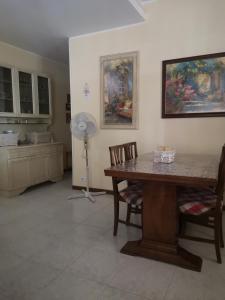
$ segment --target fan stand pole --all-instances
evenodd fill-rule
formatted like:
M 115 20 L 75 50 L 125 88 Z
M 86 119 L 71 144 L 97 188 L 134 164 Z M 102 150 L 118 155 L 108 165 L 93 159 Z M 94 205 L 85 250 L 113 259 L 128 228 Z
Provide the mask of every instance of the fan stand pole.
M 93 197 L 96 196 L 100 196 L 106 194 L 106 192 L 90 192 L 89 189 L 89 169 L 88 152 L 88 138 L 86 137 L 85 136 L 84 141 L 85 156 L 86 168 L 86 190 L 82 189 L 82 194 L 77 195 L 73 195 L 69 197 L 68 196 L 68 200 L 77 199 L 85 198 L 93 203 L 97 200 Z

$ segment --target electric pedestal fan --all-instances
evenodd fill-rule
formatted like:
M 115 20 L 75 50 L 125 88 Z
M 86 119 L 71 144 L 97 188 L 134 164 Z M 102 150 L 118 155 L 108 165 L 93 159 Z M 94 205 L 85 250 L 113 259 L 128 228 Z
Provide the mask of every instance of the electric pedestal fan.
M 78 139 L 83 141 L 84 145 L 85 158 L 86 170 L 86 190 L 83 189 L 81 194 L 76 195 L 72 195 L 68 197 L 68 200 L 74 199 L 85 198 L 91 201 L 91 202 L 95 202 L 94 196 L 97 196 L 105 194 L 105 192 L 93 192 L 93 193 L 89 191 L 89 171 L 88 150 L 88 140 L 95 135 L 97 131 L 97 127 L 96 122 L 94 118 L 91 114 L 84 112 L 83 112 L 76 114 L 71 120 L 71 131 L 72 135 Z

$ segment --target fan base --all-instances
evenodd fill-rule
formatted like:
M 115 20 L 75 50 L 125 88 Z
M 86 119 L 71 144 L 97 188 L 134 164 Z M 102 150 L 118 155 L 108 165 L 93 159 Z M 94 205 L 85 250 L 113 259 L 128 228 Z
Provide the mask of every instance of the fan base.
M 102 191 L 104 192 L 91 192 L 84 190 L 82 190 L 82 193 L 77 195 L 72 195 L 68 197 L 68 200 L 79 199 L 83 199 L 81 198 L 87 199 L 93 203 L 97 202 L 96 201 L 95 196 L 100 196 L 106 194 L 106 192 Z

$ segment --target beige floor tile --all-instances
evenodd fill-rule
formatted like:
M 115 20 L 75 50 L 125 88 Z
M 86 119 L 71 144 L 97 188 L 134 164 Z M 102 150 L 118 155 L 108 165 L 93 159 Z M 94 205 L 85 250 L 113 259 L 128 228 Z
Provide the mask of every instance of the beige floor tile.
M 224 263 L 221 265 L 217 264 L 214 247 L 210 245 L 182 240 L 181 244 L 188 250 L 203 257 L 203 267 L 201 273 L 194 272 L 151 260 L 123 255 L 119 251 L 127 240 L 141 239 L 141 230 L 120 224 L 117 237 L 113 237 L 113 195 L 105 195 L 97 198 L 94 204 L 84 199 L 68 201 L 67 196 L 79 193 L 71 189 L 71 177 L 67 172 L 65 180 L 54 184 L 46 184 L 33 188 L 21 195 L 10 199 L 0 197 L 0 299 L 9 300 L 98 300 L 184 300 L 188 299 L 201 300 L 225 300 L 225 249 L 221 250 Z M 211 236 L 209 230 L 189 224 L 188 229 L 189 233 L 201 234 L 207 237 Z M 125 218 L 127 205 L 122 203 L 120 211 L 121 218 Z M 141 221 L 134 217 L 134 221 Z
M 119 289 L 134 293 L 150 299 L 160 300 L 164 299 L 167 289 L 171 283 L 172 277 L 176 267 L 166 264 L 154 261 L 136 257 L 133 257 L 132 261 L 122 266 L 119 271 L 114 273 L 111 277 L 106 280 L 108 284 Z
M 48 287 L 44 289 L 31 300 L 88 300 L 101 300 L 101 295 L 103 291 L 103 286 L 99 283 L 82 278 L 70 272 L 66 272 L 60 276 L 57 280 L 53 281 Z
M 149 300 L 149 298 L 146 298 L 142 296 L 133 294 L 128 292 L 107 286 L 105 286 L 101 295 L 101 297 L 99 300 L 135 300 Z
M 77 259 L 87 251 L 87 246 L 86 246 L 79 244 L 79 240 L 78 242 L 77 240 L 75 244 L 72 240 L 66 239 L 60 239 L 57 241 L 55 241 L 43 250 L 39 252 L 38 253 L 38 254 L 32 257 L 32 260 L 55 267 L 56 268 L 62 270 L 69 266 Z
M 3 292 L 11 299 L 21 299 L 28 300 L 32 299 L 33 295 L 46 286 L 54 279 L 59 275 L 59 270 L 56 269 L 45 264 L 38 263 L 31 261 L 27 261 L 18 266 L 0 275 L 0 287 Z
M 4 274 L 5 272 L 18 265 L 22 263 L 23 259 L 22 258 L 11 251 L 3 247 L 3 248 L 0 249 L 0 274 Z
M 70 271 L 74 273 L 89 279 L 103 282 L 109 277 L 116 272 L 120 272 L 120 269 L 125 265 L 130 262 L 131 258 L 128 256 L 115 252 L 109 252 L 93 248 L 91 248 L 88 252 L 79 258 L 75 263 L 70 266 Z
M 178 268 L 174 274 L 170 285 L 166 294 L 166 300 L 188 300 L 192 299 L 193 300 L 204 300 L 203 295 L 203 275 L 200 273 L 182 269 Z

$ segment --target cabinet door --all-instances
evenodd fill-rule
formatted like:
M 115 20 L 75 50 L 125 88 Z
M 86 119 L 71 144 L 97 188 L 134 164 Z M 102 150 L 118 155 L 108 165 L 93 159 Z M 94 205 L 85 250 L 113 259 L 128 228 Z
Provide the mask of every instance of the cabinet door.
M 13 97 L 12 77 L 12 69 L 10 68 L 0 66 L 0 114 L 3 115 L 5 114 L 3 113 L 9 113 L 9 114 L 14 112 Z
M 22 114 L 31 114 L 31 116 L 34 112 L 33 97 L 33 87 L 32 74 L 20 71 L 18 73 L 19 86 L 20 110 L 21 115 Z
M 38 97 L 38 101 L 39 115 L 50 115 L 51 113 L 51 101 L 50 88 L 50 82 L 49 78 L 43 76 L 39 76 L 38 74 L 37 79 Z
M 29 160 L 26 158 L 19 158 L 17 159 L 13 159 L 8 161 L 9 175 L 10 188 L 13 189 L 20 189 L 18 188 L 28 187 L 30 184 L 29 164 Z
M 62 177 L 63 173 L 63 160 L 62 153 L 55 153 L 48 157 L 48 175 L 50 180 L 56 178 Z
M 36 156 L 38 157 L 34 157 L 30 158 L 30 177 L 31 185 L 37 184 L 45 181 L 48 180 L 47 160 L 47 157 Z

